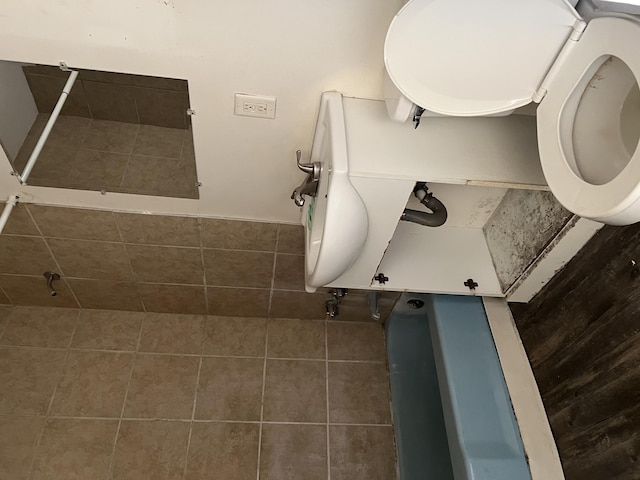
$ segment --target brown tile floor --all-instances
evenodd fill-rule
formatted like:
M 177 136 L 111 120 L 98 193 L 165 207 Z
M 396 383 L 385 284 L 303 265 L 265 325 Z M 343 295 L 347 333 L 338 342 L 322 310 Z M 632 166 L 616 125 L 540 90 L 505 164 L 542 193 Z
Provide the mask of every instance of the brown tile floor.
M 267 319 L 27 307 L 0 309 L 0 480 L 45 479 L 124 479 L 327 480 L 395 480 L 395 452 L 383 335 L 380 325 L 319 320 Z

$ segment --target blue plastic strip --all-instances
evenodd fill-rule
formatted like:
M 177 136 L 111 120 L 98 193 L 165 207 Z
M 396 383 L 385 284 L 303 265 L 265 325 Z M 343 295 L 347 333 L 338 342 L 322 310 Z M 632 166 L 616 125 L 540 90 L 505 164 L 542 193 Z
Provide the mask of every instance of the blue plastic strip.
M 445 420 L 453 470 L 456 480 L 531 480 L 530 473 L 518 427 L 481 298 L 477 297 L 445 295 L 430 295 L 426 303 Z

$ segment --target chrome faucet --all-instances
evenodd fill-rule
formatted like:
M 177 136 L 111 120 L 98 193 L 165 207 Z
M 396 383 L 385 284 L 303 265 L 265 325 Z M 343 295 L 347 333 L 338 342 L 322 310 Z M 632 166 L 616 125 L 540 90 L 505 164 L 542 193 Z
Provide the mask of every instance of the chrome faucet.
M 299 169 L 307 175 L 303 182 L 295 189 L 290 197 L 298 207 L 304 206 L 305 201 L 303 195 L 314 196 L 316 195 L 322 167 L 320 162 L 306 163 L 300 163 L 301 157 L 301 150 L 296 150 L 296 162 Z

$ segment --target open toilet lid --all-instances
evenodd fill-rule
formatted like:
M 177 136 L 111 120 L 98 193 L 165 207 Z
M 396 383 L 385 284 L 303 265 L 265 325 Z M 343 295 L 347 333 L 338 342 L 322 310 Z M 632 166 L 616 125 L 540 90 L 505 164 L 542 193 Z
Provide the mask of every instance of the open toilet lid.
M 563 0 L 410 0 L 396 16 L 389 27 L 384 48 L 385 64 L 390 77 L 401 92 L 414 103 L 428 110 L 441 114 L 459 116 L 484 116 L 511 110 L 530 103 L 558 54 L 571 34 L 574 26 L 581 18 L 570 4 Z

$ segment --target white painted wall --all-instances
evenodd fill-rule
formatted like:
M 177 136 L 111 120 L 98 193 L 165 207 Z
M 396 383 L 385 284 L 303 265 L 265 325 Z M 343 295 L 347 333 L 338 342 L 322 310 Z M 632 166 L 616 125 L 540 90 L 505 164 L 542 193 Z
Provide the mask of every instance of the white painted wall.
M 389 23 L 401 5 L 401 0 L 326 0 L 311 2 L 296 0 L 243 0 L 234 2 L 215 0 L 114 0 L 106 2 L 91 0 L 3 0 L 0 10 L 0 59 L 54 65 L 63 60 L 73 67 L 188 79 L 192 109 L 196 109 L 193 125 L 199 179 L 203 183 L 200 200 L 175 199 L 118 194 L 109 194 L 36 187 L 20 187 L 10 175 L 8 162 L 0 173 L 0 195 L 23 191 L 25 200 L 39 203 L 113 209 L 294 222 L 299 220 L 299 211 L 288 197 L 304 176 L 295 167 L 295 150 L 299 148 L 308 156 L 321 95 L 324 90 L 338 90 L 350 96 L 382 99 L 383 43 Z M 273 95 L 278 98 L 276 120 L 233 116 L 233 92 Z
M 3 147 L 12 159 L 16 157 L 38 113 L 36 105 L 22 70 L 22 64 L 6 62 L 0 62 L 0 141 Z

